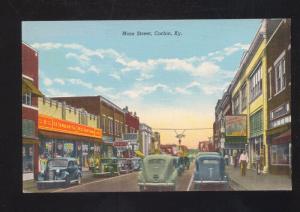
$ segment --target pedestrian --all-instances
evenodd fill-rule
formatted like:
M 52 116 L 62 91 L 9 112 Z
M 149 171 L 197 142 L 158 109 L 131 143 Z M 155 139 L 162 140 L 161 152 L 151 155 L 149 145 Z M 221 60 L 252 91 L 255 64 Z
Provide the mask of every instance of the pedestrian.
M 229 160 L 228 162 L 229 158 L 229 157 L 227 153 L 226 152 L 224 157 L 225 161 L 227 167 L 229 164 Z
M 237 165 L 236 161 L 237 157 L 237 151 L 235 148 L 233 151 L 233 161 L 235 169 Z
M 248 160 L 248 156 L 246 152 L 245 151 L 244 149 L 243 152 L 240 156 L 239 160 L 241 171 L 241 176 L 246 176 L 246 171 Z
M 257 175 L 260 175 L 261 173 L 261 160 L 259 152 L 257 150 L 256 155 L 256 167 Z

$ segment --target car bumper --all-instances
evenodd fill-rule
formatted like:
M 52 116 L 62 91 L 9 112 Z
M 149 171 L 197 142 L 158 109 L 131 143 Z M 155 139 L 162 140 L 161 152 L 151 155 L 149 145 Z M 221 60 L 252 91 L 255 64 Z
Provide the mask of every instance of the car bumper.
M 196 184 L 226 184 L 229 182 L 227 181 L 199 181 L 195 180 L 197 181 L 192 181 Z
M 175 186 L 175 183 L 138 183 L 139 186 L 148 186 L 146 187 L 150 186 L 165 187 L 170 187 Z

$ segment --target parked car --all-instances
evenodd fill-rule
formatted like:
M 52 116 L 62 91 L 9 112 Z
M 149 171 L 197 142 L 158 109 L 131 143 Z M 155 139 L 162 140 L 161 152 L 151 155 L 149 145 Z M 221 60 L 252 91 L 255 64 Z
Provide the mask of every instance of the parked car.
M 219 155 L 209 154 L 204 154 L 197 157 L 195 163 L 195 169 L 193 178 L 194 188 L 196 190 L 225 190 L 229 189 L 229 186 L 227 174 L 225 172 L 225 166 L 224 159 L 223 157 Z
M 110 158 L 101 158 L 99 164 L 97 164 L 95 168 L 93 170 L 93 174 L 95 177 L 104 176 L 109 176 L 120 175 L 120 170 L 118 164 L 118 158 L 114 157 Z
M 132 160 L 131 158 L 119 158 L 118 161 L 120 169 L 120 174 L 125 174 L 129 173 L 133 171 L 133 167 Z
M 62 185 L 67 186 L 75 182 L 79 184 L 81 183 L 82 175 L 81 167 L 78 164 L 76 159 L 74 158 L 52 158 L 47 161 L 47 163 L 46 167 L 44 171 L 39 173 L 38 175 L 37 188 L 40 189 L 45 188 L 51 185 L 54 186 L 60 186 Z
M 134 157 L 133 159 L 132 157 L 132 162 L 133 170 L 136 171 L 140 171 L 141 169 L 141 165 L 142 159 L 139 157 Z
M 178 174 L 177 163 L 177 158 L 170 155 L 162 154 L 155 154 L 153 155 L 149 155 L 144 158 L 142 162 L 142 171 L 139 172 L 138 179 L 138 185 L 141 191 L 174 191 L 176 187 L 176 182 Z

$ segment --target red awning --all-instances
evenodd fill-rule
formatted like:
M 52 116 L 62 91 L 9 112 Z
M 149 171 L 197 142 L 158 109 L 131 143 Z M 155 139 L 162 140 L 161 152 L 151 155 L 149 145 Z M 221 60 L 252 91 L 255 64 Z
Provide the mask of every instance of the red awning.
M 290 142 L 291 140 L 291 129 L 289 129 L 289 130 L 276 137 L 272 139 L 272 143 L 273 145 L 276 144 L 285 144 Z

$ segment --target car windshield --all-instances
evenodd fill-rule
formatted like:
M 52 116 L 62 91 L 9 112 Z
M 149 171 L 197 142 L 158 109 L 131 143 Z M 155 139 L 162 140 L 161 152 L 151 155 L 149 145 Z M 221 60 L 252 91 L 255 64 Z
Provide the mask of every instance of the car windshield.
M 68 162 L 67 160 L 57 159 L 51 159 L 53 160 L 49 160 L 48 165 L 50 168 L 53 167 L 67 167 L 68 163 Z

